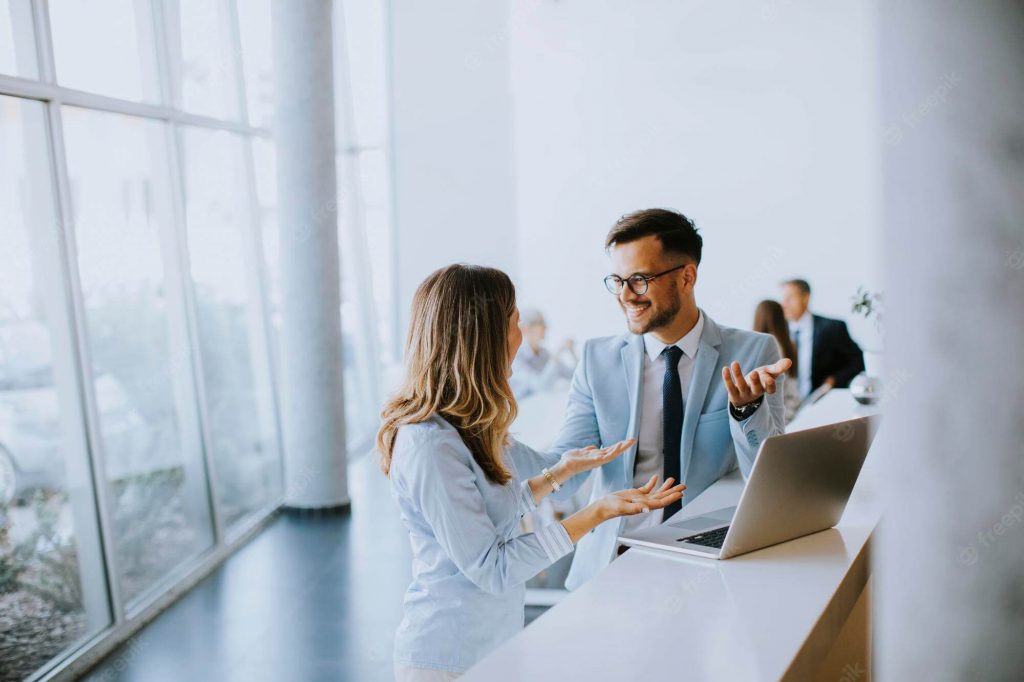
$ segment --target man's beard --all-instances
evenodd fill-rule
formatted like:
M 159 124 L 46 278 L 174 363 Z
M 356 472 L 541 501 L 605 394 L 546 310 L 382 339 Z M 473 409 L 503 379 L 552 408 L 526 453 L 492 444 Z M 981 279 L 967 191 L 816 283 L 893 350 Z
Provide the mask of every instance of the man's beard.
M 668 307 L 654 315 L 646 324 L 641 327 L 634 327 L 627 315 L 627 325 L 631 333 L 639 335 L 664 327 L 670 324 L 679 313 L 681 309 L 681 301 L 677 295 L 673 295 L 670 299 L 674 302 Z

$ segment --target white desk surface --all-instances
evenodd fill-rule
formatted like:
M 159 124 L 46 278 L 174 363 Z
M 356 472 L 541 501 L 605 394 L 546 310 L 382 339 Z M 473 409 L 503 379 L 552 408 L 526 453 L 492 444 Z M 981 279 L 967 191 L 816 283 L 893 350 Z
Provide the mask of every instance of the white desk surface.
M 877 448 L 872 449 L 841 522 L 836 528 L 725 561 L 634 548 L 622 555 L 590 581 L 470 670 L 462 679 L 472 681 L 617 680 L 751 680 L 808 679 L 821 663 L 865 585 L 869 573 L 868 542 L 878 517 L 876 497 Z M 846 391 L 834 391 L 799 416 L 788 430 L 796 430 L 877 411 L 859 406 Z M 680 512 L 681 518 L 736 504 L 743 484 L 737 471 L 717 482 Z

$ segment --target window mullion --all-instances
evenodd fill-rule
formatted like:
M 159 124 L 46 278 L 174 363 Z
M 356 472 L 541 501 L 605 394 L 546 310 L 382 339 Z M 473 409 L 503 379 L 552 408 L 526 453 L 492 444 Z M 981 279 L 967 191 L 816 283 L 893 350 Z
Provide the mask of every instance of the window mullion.
M 75 355 L 82 406 L 88 439 L 91 468 L 106 570 L 107 586 L 115 627 L 121 625 L 126 619 L 123 597 L 120 587 L 118 566 L 113 544 L 114 538 L 111 503 L 103 453 L 103 440 L 94 386 L 93 367 L 86 330 L 85 309 L 78 267 L 72 202 L 63 132 L 62 112 L 58 99 L 47 103 L 48 120 L 51 139 L 61 229 L 57 232 L 62 241 L 60 247 L 64 259 L 62 264 L 67 273 L 67 293 L 70 304 L 69 314 L 73 321 L 72 329 L 77 330 L 72 350 Z
M 42 82 L 50 84 L 57 84 L 52 34 L 49 18 L 49 5 L 48 0 L 32 0 L 33 29 L 35 34 L 37 61 L 37 67 L 39 78 Z
M 176 67 L 170 48 L 170 32 L 175 28 L 169 23 L 170 17 L 170 11 L 165 5 L 165 0 L 152 0 L 153 33 L 155 44 L 157 75 L 161 97 L 161 102 L 165 107 L 174 109 L 177 101 L 173 77 Z

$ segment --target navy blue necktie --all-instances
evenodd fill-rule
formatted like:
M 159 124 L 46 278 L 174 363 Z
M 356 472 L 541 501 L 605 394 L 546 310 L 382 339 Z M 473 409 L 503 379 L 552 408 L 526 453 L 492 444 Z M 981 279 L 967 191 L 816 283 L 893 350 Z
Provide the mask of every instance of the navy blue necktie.
M 671 477 L 679 484 L 681 476 L 681 432 L 683 417 L 683 400 L 681 384 L 678 369 L 678 364 L 682 355 L 682 350 L 674 345 L 666 347 L 663 353 L 665 364 L 663 383 L 663 408 L 662 412 L 663 432 L 663 482 Z M 665 508 L 663 518 L 667 519 L 681 509 L 681 500 Z

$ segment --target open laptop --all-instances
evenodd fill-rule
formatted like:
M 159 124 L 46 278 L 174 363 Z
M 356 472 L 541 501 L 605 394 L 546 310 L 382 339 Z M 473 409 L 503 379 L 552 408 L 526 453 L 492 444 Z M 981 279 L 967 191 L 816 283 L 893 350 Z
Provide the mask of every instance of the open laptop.
M 872 415 L 768 438 L 762 443 L 745 487 L 737 505 L 692 518 L 666 522 L 656 527 L 640 530 L 618 539 L 622 545 L 640 546 L 719 559 L 726 559 L 833 527 L 841 518 L 879 423 L 880 416 Z

